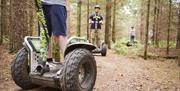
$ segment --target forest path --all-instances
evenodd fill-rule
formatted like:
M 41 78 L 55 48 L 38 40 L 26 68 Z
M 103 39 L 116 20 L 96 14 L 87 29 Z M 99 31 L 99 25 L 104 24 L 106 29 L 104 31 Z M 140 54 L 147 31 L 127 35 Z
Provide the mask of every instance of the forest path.
M 97 56 L 95 57 L 97 62 L 97 77 L 96 84 L 94 88 L 94 91 L 180 91 L 180 67 L 177 67 L 177 64 L 175 60 L 167 60 L 163 59 L 149 60 L 145 61 L 141 58 L 137 57 L 133 58 L 129 58 L 124 56 L 120 56 L 116 54 L 112 51 L 108 51 L 108 53 L 107 57 Z M 23 90 L 15 84 L 11 78 L 10 73 L 10 64 L 12 60 L 12 54 L 10 57 L 7 51 L 3 51 L 2 53 L 3 53 L 1 62 L 0 67 L 1 74 L 3 74 L 3 79 L 0 79 L 0 91 L 26 91 L 24 90 Z M 55 89 L 43 87 L 35 89 L 31 90 L 27 90 L 30 91 L 55 91 Z

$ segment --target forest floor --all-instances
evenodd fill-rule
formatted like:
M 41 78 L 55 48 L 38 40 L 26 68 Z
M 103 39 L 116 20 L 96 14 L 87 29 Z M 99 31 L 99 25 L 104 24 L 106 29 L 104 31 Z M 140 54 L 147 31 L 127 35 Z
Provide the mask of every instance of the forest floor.
M 132 57 L 122 56 L 115 54 L 111 49 L 108 53 L 107 57 L 97 56 L 95 57 L 97 61 L 97 76 L 96 85 L 95 83 L 94 91 L 180 91 L 180 67 L 177 66 L 177 63 L 175 59 L 167 59 L 169 60 L 162 58 L 152 59 L 146 60 L 146 61 L 139 57 Z M 0 91 L 26 91 L 24 90 L 23 90 L 14 83 L 10 75 L 10 64 L 12 60 L 14 55 L 10 55 L 6 49 L 5 51 L 3 47 L 1 47 L 0 50 L 1 54 L 0 56 L 2 57 L 0 61 Z M 55 89 L 43 87 L 35 89 L 29 90 L 27 91 L 55 91 Z

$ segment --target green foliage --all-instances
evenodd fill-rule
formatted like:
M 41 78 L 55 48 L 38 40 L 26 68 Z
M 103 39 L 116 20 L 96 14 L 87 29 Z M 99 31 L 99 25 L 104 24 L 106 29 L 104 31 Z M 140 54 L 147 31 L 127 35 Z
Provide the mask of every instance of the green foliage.
M 49 39 L 48 32 L 48 31 L 46 27 L 45 28 L 46 24 L 44 14 L 42 8 L 42 4 L 41 0 L 34 0 L 37 2 L 36 5 L 37 3 L 36 7 L 37 11 L 38 21 L 40 25 L 40 34 L 41 32 L 40 37 L 40 41 L 41 45 L 40 52 L 40 56 L 43 61 L 46 61 L 47 57 L 47 51 L 48 47 L 47 49 L 48 41 L 46 38 L 48 37 Z
M 8 44 L 9 43 L 9 39 L 7 35 L 4 35 L 3 38 L 3 44 Z
M 166 48 L 167 46 L 167 41 L 166 40 L 163 40 L 159 41 L 159 47 L 162 48 Z M 176 41 L 171 41 L 169 42 L 170 48 L 176 48 Z M 156 47 L 156 45 L 151 45 L 154 47 Z
M 138 42 L 134 44 L 133 43 L 131 47 L 127 47 L 126 45 L 128 41 L 128 39 L 124 39 L 126 38 L 118 40 L 114 45 L 113 43 L 113 48 L 117 54 L 122 55 L 132 56 L 136 56 L 140 54 L 141 52 L 142 54 L 143 45 L 139 44 Z
M 129 52 L 127 52 L 128 48 L 126 45 L 127 41 L 127 39 L 123 38 L 125 39 L 118 40 L 114 45 L 113 43 L 113 48 L 116 52 L 116 53 L 121 55 L 125 55 Z

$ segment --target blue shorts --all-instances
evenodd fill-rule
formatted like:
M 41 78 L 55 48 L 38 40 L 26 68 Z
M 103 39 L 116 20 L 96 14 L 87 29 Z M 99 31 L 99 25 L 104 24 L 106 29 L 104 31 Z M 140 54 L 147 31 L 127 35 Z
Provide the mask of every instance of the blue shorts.
M 66 32 L 67 28 L 66 23 L 67 18 L 67 14 L 66 7 L 61 5 L 43 5 L 43 11 L 45 16 L 48 32 L 50 37 L 51 35 L 52 37 L 52 33 L 54 36 L 60 36 L 58 35 L 66 36 Z

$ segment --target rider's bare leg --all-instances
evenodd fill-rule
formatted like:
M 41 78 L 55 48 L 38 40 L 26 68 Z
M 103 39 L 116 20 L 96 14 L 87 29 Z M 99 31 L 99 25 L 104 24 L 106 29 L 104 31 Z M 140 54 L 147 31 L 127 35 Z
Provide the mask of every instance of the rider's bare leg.
M 65 36 L 59 36 L 59 44 L 61 51 L 62 53 L 63 51 L 63 56 L 66 48 L 67 42 L 67 37 Z
M 64 54 L 67 43 L 67 37 L 65 36 L 59 35 L 61 36 L 55 36 L 55 40 L 58 40 L 59 47 L 61 51 L 62 54 Z
M 52 46 L 51 37 L 50 40 L 48 41 L 50 41 L 48 45 L 48 54 L 47 59 L 52 60 Z
M 100 40 L 99 35 L 99 31 L 100 30 L 96 31 L 96 43 L 97 47 L 100 47 Z

